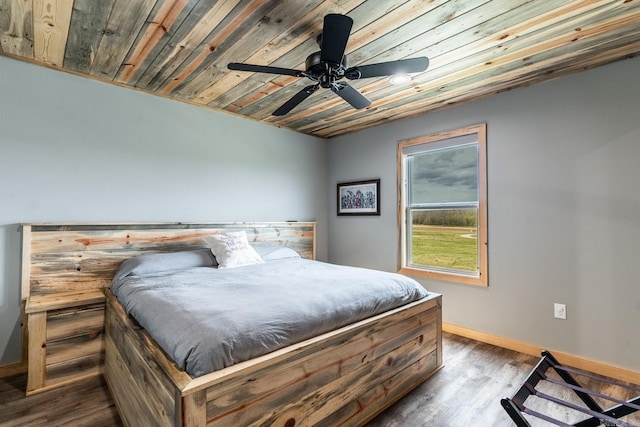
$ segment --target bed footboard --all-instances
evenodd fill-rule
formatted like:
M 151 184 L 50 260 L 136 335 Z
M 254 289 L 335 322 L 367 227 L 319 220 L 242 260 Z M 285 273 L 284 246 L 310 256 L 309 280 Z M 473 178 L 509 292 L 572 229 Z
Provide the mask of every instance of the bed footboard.
M 441 296 L 433 294 L 429 297 L 405 306 L 219 371 L 194 379 L 178 369 L 132 319 L 126 315 L 120 303 L 107 291 L 105 376 L 125 426 L 181 426 L 278 425 L 282 426 L 343 425 L 355 426 L 364 424 L 437 371 L 442 365 Z

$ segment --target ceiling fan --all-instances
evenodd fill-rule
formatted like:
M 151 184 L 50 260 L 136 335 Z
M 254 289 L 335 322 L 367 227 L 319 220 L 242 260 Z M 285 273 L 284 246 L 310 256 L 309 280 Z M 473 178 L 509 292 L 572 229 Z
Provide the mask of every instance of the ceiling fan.
M 356 109 L 363 109 L 372 103 L 355 88 L 347 83 L 338 81 L 345 77 L 350 80 L 410 73 L 423 71 L 427 69 L 429 62 L 428 57 L 422 57 L 357 66 L 347 68 L 345 50 L 353 23 L 350 17 L 339 14 L 329 14 L 324 17 L 323 32 L 316 38 L 321 50 L 310 55 L 306 58 L 305 71 L 286 68 L 240 63 L 228 63 L 228 69 L 233 70 L 266 73 L 310 78 L 315 83 L 304 88 L 272 113 L 275 117 L 285 115 L 312 94 L 320 87 L 330 89 Z

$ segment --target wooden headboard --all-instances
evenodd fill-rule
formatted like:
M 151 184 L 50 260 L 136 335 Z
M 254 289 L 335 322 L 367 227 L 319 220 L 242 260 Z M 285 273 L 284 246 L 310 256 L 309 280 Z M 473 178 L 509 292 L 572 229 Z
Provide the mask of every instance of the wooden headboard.
M 266 244 L 286 246 L 296 250 L 302 257 L 315 259 L 315 222 L 306 222 L 248 223 L 141 223 L 119 224 L 23 224 L 22 298 L 65 292 L 73 293 L 101 289 L 107 287 L 120 263 L 127 258 L 145 253 L 158 252 L 167 252 L 207 247 L 202 236 L 232 231 L 246 230 L 250 243 L 257 245 Z
M 170 252 L 208 247 L 202 236 L 232 231 L 245 230 L 252 245 L 276 245 L 290 247 L 306 258 L 315 259 L 315 222 L 230 223 L 155 223 L 101 224 L 23 224 L 22 292 L 24 325 L 23 330 L 23 359 L 28 358 L 27 395 L 43 391 L 99 374 L 104 363 L 104 288 L 108 287 L 118 267 L 125 259 L 146 253 Z

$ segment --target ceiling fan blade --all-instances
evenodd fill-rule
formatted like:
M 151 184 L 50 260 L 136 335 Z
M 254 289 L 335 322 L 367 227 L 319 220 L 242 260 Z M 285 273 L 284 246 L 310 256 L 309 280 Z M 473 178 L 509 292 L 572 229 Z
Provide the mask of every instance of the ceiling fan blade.
M 412 73 L 425 71 L 428 67 L 429 61 L 427 57 L 414 58 L 359 66 L 352 67 L 346 70 L 345 77 L 352 79 L 356 79 L 372 77 L 388 76 L 396 74 L 407 73 Z
M 323 62 L 328 62 L 336 64 L 341 64 L 343 59 L 344 54 L 353 23 L 353 21 L 349 16 L 338 14 L 329 14 L 324 17 L 324 22 L 321 45 L 321 56 L 320 60 Z
M 232 70 L 267 73 L 283 75 L 287 75 L 299 77 L 303 77 L 304 75 L 301 71 L 292 69 L 259 65 L 248 64 L 242 63 L 228 63 L 228 69 Z
M 368 106 L 372 103 L 355 88 L 346 83 L 336 83 L 331 86 L 331 90 L 357 109 L 361 109 Z
M 283 116 L 289 112 L 308 97 L 318 89 L 319 85 L 311 85 L 304 88 L 296 94 L 276 110 L 271 114 L 274 116 Z

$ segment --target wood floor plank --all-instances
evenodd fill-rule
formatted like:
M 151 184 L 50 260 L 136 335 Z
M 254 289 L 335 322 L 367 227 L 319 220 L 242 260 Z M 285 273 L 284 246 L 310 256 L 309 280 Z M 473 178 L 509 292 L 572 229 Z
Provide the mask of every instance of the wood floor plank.
M 473 426 L 510 427 L 514 425 L 500 405 L 500 398 L 512 396 L 537 362 L 538 358 L 447 333 L 443 333 L 443 339 L 445 367 L 398 402 L 369 423 L 365 427 L 462 427 Z M 122 425 L 102 377 L 96 377 L 62 388 L 25 397 L 26 374 L 18 374 L 0 379 L 0 426 L 83 426 L 118 427 Z M 597 385 L 598 389 L 610 395 L 629 400 L 634 394 L 618 387 Z M 547 413 L 570 423 L 578 421 L 569 412 L 561 408 L 540 407 Z M 640 412 L 621 419 L 633 426 L 640 426 Z M 531 425 L 541 427 L 551 425 L 532 418 Z M 588 381 L 583 381 L 586 387 L 597 388 Z M 603 407 L 613 406 L 605 402 L 599 402 Z M 561 396 L 566 399 L 571 399 L 570 394 Z
M 0 426 L 28 426 L 32 427 L 45 426 L 78 426 L 117 427 L 122 426 L 113 402 L 102 377 L 96 377 L 62 388 L 25 397 L 26 381 L 26 374 L 21 374 L 0 379 Z
M 512 396 L 529 374 L 540 358 L 531 356 L 447 333 L 443 333 L 443 358 L 445 366 L 426 382 L 414 390 L 371 422 L 365 427 L 457 427 L 476 426 L 511 427 L 515 426 L 500 404 L 500 398 Z M 540 411 L 570 424 L 574 423 L 584 418 L 576 418 L 576 413 L 567 411 L 560 407 L 546 404 L 537 407 Z M 580 382 L 587 388 L 600 390 L 610 395 L 627 400 L 635 396 L 631 393 L 618 387 L 603 388 L 602 383 L 593 383 L 580 378 Z M 640 427 L 640 412 L 621 419 L 631 425 Z M 527 418 L 533 427 L 548 427 L 553 425 L 538 419 Z M 561 395 L 565 399 L 579 402 L 571 397 L 571 393 Z M 602 407 L 612 407 L 611 403 L 601 402 Z

